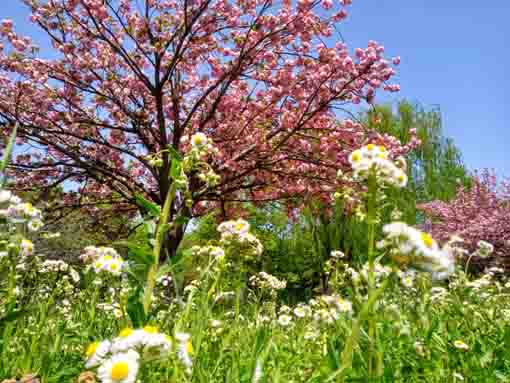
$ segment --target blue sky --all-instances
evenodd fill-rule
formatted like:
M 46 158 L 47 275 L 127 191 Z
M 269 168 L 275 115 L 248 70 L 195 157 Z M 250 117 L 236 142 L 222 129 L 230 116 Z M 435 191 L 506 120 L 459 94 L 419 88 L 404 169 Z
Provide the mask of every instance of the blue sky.
M 342 35 L 350 48 L 365 47 L 369 38 L 385 44 L 388 56 L 400 55 L 402 60 L 397 79 L 403 89 L 399 94 L 379 99 L 397 101 L 403 98 L 430 106 L 440 105 L 442 111 L 446 135 L 452 137 L 462 152 L 466 163 L 470 169 L 487 167 L 496 169 L 498 173 L 510 175 L 510 154 L 506 151 L 510 144 L 510 103 L 510 0 L 490 0 L 484 1 L 464 0 L 353 0 L 349 18 L 341 27 Z M 19 0 L 1 0 L 0 19 L 9 17 L 14 20 L 19 31 L 32 36 L 37 42 L 41 37 L 27 21 L 28 12 Z

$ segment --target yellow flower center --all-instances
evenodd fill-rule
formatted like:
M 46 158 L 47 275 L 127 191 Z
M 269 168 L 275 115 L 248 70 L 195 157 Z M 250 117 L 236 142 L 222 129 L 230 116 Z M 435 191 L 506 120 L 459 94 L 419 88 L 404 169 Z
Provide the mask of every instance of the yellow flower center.
M 375 145 L 373 144 L 369 144 L 366 146 L 367 150 L 372 151 L 375 147 Z
M 113 263 L 110 265 L 110 269 L 113 271 L 117 270 L 118 269 L 118 265 L 117 263 Z
M 92 342 L 87 348 L 85 354 L 87 358 L 89 358 L 95 354 L 99 345 L 99 342 Z
M 195 135 L 193 141 L 195 145 L 201 145 L 203 142 L 202 137 L 200 135 L 196 135 L 196 137 Z
M 238 225 L 237 223 L 235 227 L 236 229 L 237 230 L 242 230 L 244 228 L 244 224 L 242 223 L 238 223 Z
M 434 242 L 434 241 L 430 234 L 426 233 L 422 233 L 421 236 L 421 238 L 426 247 L 430 248 L 433 246 Z
M 129 328 L 125 328 L 120 331 L 119 336 L 123 338 L 126 338 L 133 334 L 133 329 L 128 327 Z
M 382 145 L 381 146 L 380 144 L 379 149 L 381 152 L 386 152 L 386 148 Z
M 109 261 L 113 259 L 113 257 L 109 255 L 106 255 L 105 257 L 104 255 L 104 259 L 105 261 Z
M 352 153 L 352 160 L 353 162 L 357 162 L 361 160 L 361 153 L 358 151 L 356 151 Z
M 193 349 L 192 342 L 190 341 L 188 341 L 186 345 L 186 349 L 187 353 L 191 354 L 193 353 Z
M 150 325 L 148 325 L 143 328 L 146 333 L 154 334 L 158 333 L 158 327 Z
M 95 263 L 95 267 L 99 269 L 100 268 L 101 268 L 103 264 L 101 263 L 103 262 L 99 262 L 99 261 Z
M 113 381 L 119 381 L 124 379 L 128 377 L 129 371 L 129 367 L 128 363 L 124 362 L 117 362 L 112 366 L 111 373 L 111 377 Z

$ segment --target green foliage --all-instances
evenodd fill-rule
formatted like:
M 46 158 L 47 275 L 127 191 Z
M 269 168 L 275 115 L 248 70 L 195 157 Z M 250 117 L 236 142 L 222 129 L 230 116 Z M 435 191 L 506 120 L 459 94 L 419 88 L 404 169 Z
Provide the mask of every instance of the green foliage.
M 440 111 L 437 109 L 427 110 L 403 101 L 397 107 L 395 113 L 390 106 L 379 106 L 362 116 L 369 128 L 395 136 L 406 144 L 411 137 L 410 130 L 415 128 L 422 145 L 406 157 L 408 165 L 408 186 L 403 189 L 387 190 L 387 200 L 392 202 L 382 210 L 380 219 L 383 223 L 393 220 L 390 213 L 397 211 L 401 213 L 400 220 L 413 224 L 423 223 L 421 212 L 415 207 L 420 203 L 436 199 L 447 200 L 454 197 L 459 184 L 467 185 L 470 181 L 467 171 L 462 161 L 460 152 L 451 139 L 444 138 Z M 312 203 L 297 220 L 291 221 L 283 217 L 287 216 L 278 207 L 268 210 L 261 225 L 262 230 L 269 227 L 269 238 L 273 234 L 273 239 L 265 238 L 266 254 L 272 260 L 268 269 L 276 274 L 287 277 L 291 285 L 315 287 L 324 285 L 327 278 L 322 272 L 323 266 L 333 250 L 340 250 L 355 264 L 359 265 L 366 262 L 367 246 L 367 224 L 361 217 L 343 209 L 344 200 L 340 200 L 335 207 L 323 206 L 317 203 Z M 373 123 L 377 116 L 378 123 Z
M 388 106 L 378 106 L 366 114 L 365 120 L 369 128 L 392 135 L 405 144 L 410 140 L 410 129 L 416 129 L 417 136 L 421 141 L 422 145 L 405 157 L 408 164 L 408 186 L 389 196 L 403 214 L 403 220 L 411 224 L 420 222 L 420 213 L 416 207 L 417 204 L 433 200 L 449 200 L 454 197 L 459 186 L 469 184 L 470 180 L 467 170 L 462 161 L 461 154 L 451 138 L 445 138 L 442 122 L 441 113 L 439 108 L 427 110 L 422 107 L 404 101 L 398 104 L 395 112 Z

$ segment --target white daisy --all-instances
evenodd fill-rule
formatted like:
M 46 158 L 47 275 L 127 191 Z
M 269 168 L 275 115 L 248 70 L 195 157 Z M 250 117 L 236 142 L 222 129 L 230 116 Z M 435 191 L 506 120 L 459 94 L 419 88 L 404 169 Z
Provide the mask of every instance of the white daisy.
M 28 256 L 32 255 L 34 251 L 34 247 L 33 243 L 29 240 L 25 239 L 21 240 L 20 249 L 21 256 Z
M 134 383 L 136 380 L 137 374 L 139 367 L 139 360 L 140 356 L 135 350 L 130 350 L 125 353 L 114 354 L 110 359 L 106 360 L 98 369 L 98 376 L 103 383 Z
M 103 362 L 104 359 L 110 350 L 111 344 L 108 340 L 100 342 L 94 342 L 90 344 L 87 348 L 85 352 L 86 361 L 85 366 L 87 368 L 91 368 L 96 366 Z
M 112 345 L 112 352 L 120 352 L 135 348 L 141 345 L 142 341 L 143 335 L 140 330 L 135 330 L 128 327 L 121 330 L 118 336 L 113 340 Z
M 301 306 L 298 306 L 293 310 L 294 314 L 295 315 L 300 318 L 304 318 L 307 314 L 306 310 Z
M 175 337 L 179 344 L 177 351 L 177 355 L 179 359 L 183 364 L 186 368 L 186 373 L 191 374 L 193 363 L 191 356 L 193 352 L 193 348 L 190 334 L 179 332 L 175 333 Z
M 201 148 L 207 144 L 207 136 L 203 133 L 199 133 L 201 132 L 194 134 L 191 138 L 191 143 L 193 147 Z
M 292 321 L 292 317 L 291 316 L 286 314 L 283 314 L 278 317 L 278 322 L 281 326 L 286 327 L 290 325 Z

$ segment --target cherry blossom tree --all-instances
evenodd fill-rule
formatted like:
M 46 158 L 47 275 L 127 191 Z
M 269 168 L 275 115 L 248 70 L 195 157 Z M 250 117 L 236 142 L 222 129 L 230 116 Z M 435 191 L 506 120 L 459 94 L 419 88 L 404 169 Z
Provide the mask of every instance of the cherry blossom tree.
M 62 185 L 69 191 L 59 207 L 83 207 L 93 212 L 97 205 L 106 203 L 125 211 L 138 209 L 135 196 L 139 193 L 158 204 L 164 201 L 172 183 L 168 175 L 173 163 L 169 150 L 162 154 L 161 163 L 156 166 L 147 158 L 169 147 L 183 154 L 189 147 L 189 137 L 198 132 L 207 134 L 219 152 L 207 160 L 221 179 L 214 187 L 204 188 L 201 180 L 196 177 L 189 182 L 193 198 L 190 204 L 176 197 L 170 216 L 196 217 L 209 209 L 220 207 L 227 216 L 241 202 L 317 197 L 327 199 L 336 186 L 336 171 L 346 167 L 348 153 L 368 140 L 384 143 L 396 156 L 410 149 L 391 137 L 373 135 L 351 119 L 339 120 L 340 113 L 363 101 L 372 102 L 377 90 L 398 91 L 399 85 L 389 83 L 400 58 L 385 59 L 383 46 L 371 40 L 365 49 L 357 48 L 352 56 L 337 34 L 337 28 L 346 17 L 351 0 L 305 0 L 277 2 L 266 0 L 23 0 L 31 10 L 30 21 L 39 27 L 49 39 L 54 51 L 43 59 L 30 38 L 18 34 L 11 19 L 2 20 L 0 27 L 0 119 L 6 126 L 2 133 L 7 135 L 15 122 L 19 123 L 18 142 L 21 146 L 12 167 L 18 189 L 49 189 Z M 183 235 L 184 226 L 180 225 L 173 230 L 170 252 L 174 251 Z
M 479 269 L 489 265 L 500 266 L 506 269 L 510 269 L 510 179 L 498 182 L 496 175 L 492 171 L 485 170 L 475 175 L 472 186 L 468 188 L 461 187 L 454 199 L 448 202 L 440 201 L 435 201 L 421 205 L 419 208 L 425 212 L 431 219 L 428 225 L 434 237 L 444 241 L 455 235 L 463 239 L 463 247 L 471 253 L 479 248 L 479 241 L 487 241 L 495 248 L 490 258 L 474 257 L 469 264 Z

